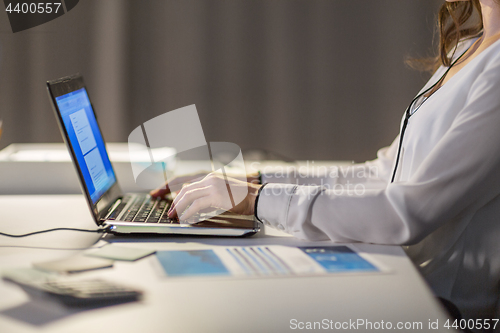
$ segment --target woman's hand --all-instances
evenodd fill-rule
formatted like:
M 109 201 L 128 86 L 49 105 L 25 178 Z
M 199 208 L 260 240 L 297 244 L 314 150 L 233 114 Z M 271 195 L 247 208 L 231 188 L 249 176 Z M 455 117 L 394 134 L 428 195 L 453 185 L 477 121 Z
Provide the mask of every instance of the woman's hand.
M 157 189 L 151 191 L 150 194 L 153 197 L 164 197 L 169 194 L 175 192 L 180 191 L 183 186 L 187 183 L 192 183 L 200 180 L 207 176 L 210 172 L 199 172 L 195 174 L 186 175 L 174 178 L 172 181 L 166 183 L 161 187 Z
M 252 215 L 254 212 L 255 199 L 259 189 L 263 185 L 249 183 L 235 178 L 225 177 L 219 173 L 211 173 L 202 179 L 189 184 L 185 184 L 175 198 L 168 213 L 170 218 L 178 217 L 181 221 L 186 220 L 202 210 L 211 209 L 221 209 L 235 213 L 246 215 Z M 171 188 L 169 184 L 166 188 Z
M 172 181 L 166 183 L 161 187 L 157 189 L 150 191 L 150 195 L 153 197 L 164 197 L 170 193 L 180 191 L 185 184 L 188 184 L 201 180 L 211 173 L 201 171 L 195 174 L 186 175 L 174 178 Z M 260 183 L 259 177 L 259 173 L 246 174 L 247 182 L 249 183 L 256 184 Z M 228 175 L 229 178 L 233 178 L 240 179 L 241 176 L 232 175 Z

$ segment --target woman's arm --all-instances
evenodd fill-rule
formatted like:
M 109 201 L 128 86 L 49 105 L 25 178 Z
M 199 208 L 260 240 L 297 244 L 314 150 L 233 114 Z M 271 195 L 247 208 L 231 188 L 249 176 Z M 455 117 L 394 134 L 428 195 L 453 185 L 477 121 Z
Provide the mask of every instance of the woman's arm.
M 425 159 L 418 169 L 408 181 L 389 184 L 385 189 L 367 191 L 362 194 L 336 193 L 331 190 L 319 187 L 270 184 L 263 189 L 258 200 L 258 217 L 266 223 L 300 238 L 320 240 L 327 239 L 344 242 L 357 241 L 388 244 L 407 244 L 416 243 L 448 221 L 462 214 L 472 214 L 487 203 L 500 194 L 500 100 L 499 96 L 500 82 L 500 60 L 495 61 L 477 78 L 469 92 L 466 104 L 454 120 L 451 127 Z

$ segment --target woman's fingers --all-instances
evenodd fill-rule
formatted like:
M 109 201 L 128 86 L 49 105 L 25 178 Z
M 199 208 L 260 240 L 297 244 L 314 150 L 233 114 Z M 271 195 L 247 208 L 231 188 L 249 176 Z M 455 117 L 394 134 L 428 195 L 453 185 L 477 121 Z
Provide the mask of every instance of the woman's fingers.
M 185 210 L 179 218 L 182 222 L 183 221 L 188 219 L 198 212 L 206 208 L 210 208 L 212 204 L 210 196 L 204 196 L 200 198 L 193 201 L 191 205 Z
M 150 191 L 150 195 L 153 197 L 163 197 L 172 192 L 175 192 L 181 189 L 182 185 L 186 183 L 190 183 L 198 181 L 204 178 L 209 172 L 198 172 L 200 173 L 177 177 L 167 182 L 161 187 Z
M 193 186 L 185 186 L 177 196 L 171 206 L 168 212 L 168 216 L 172 218 L 176 216 L 180 216 L 188 206 L 198 199 L 209 195 L 209 191 L 210 191 L 209 187 L 202 187 L 197 188 Z
M 184 196 L 188 191 L 193 190 L 197 188 L 206 187 L 201 185 L 201 182 L 196 182 L 189 184 L 185 183 L 177 194 L 172 203 L 171 208 L 175 206 L 179 201 L 180 199 L 184 197 Z

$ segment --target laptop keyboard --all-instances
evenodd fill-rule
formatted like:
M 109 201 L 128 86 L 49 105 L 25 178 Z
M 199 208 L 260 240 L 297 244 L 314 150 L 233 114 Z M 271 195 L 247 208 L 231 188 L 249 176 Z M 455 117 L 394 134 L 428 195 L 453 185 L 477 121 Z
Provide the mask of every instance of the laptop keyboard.
M 153 198 L 149 196 L 138 196 L 134 198 L 127 197 L 123 198 L 122 203 L 115 210 L 110 217 L 114 215 L 115 219 L 127 204 L 130 199 L 135 201 L 129 206 L 127 210 L 122 216 L 121 221 L 132 222 L 177 224 L 179 223 L 178 219 L 172 219 L 168 217 L 167 212 L 172 201 L 158 198 Z

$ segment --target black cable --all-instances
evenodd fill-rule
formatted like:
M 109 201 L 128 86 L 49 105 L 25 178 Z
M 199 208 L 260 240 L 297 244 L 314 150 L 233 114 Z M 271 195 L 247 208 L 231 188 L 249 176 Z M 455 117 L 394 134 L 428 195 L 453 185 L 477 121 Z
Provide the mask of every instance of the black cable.
M 19 234 L 17 235 L 0 232 L 0 235 L 3 236 L 17 238 L 25 237 L 38 234 L 50 232 L 55 231 L 72 231 L 89 232 L 102 233 L 107 232 L 107 229 L 86 229 L 70 228 L 66 228 L 62 227 L 60 228 L 56 228 L 37 231 L 25 234 Z

